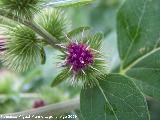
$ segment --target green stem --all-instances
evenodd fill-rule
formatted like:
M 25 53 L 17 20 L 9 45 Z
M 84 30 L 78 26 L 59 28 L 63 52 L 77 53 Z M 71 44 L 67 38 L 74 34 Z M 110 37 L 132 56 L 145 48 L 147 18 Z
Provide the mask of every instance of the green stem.
M 65 113 L 70 112 L 76 109 L 79 109 L 79 98 L 76 98 L 74 99 L 60 103 L 54 104 L 39 108 L 25 111 L 16 113 L 13 113 L 0 115 L 0 117 L 4 117 L 8 116 L 17 117 L 16 120 L 21 120 L 27 116 L 30 117 L 29 120 L 35 120 L 36 118 L 34 117 L 38 116 L 42 117 L 37 119 L 40 120 L 44 120 L 46 116 L 47 117 L 53 116 L 51 117 L 55 118 L 60 115 L 62 116 Z
M 0 9 L 0 16 L 4 17 L 9 19 L 20 23 L 28 27 L 34 31 L 42 37 L 43 37 L 46 42 L 52 46 L 57 49 L 62 50 L 62 48 L 58 46 L 56 41 L 57 41 L 55 37 L 53 36 L 42 27 L 34 22 L 35 21 L 27 20 L 23 19 L 18 17 L 19 16 L 15 16 L 2 9 Z
M 37 33 L 42 37 L 44 38 L 46 42 L 55 48 L 61 50 L 62 48 L 58 46 L 56 41 L 57 41 L 55 37 L 54 37 L 49 33 L 42 27 L 34 22 L 26 22 L 23 24 L 30 28 Z

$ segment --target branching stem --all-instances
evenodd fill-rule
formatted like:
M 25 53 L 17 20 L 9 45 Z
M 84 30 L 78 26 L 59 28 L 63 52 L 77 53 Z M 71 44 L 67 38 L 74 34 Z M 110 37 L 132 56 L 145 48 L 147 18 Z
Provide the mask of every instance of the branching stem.
M 58 46 L 56 41 L 57 41 L 55 37 L 53 36 L 42 27 L 34 22 L 35 21 L 27 20 L 23 19 L 18 17 L 19 16 L 14 16 L 10 13 L 9 13 L 6 11 L 2 9 L 0 9 L 0 16 L 4 17 L 17 22 L 22 24 L 28 27 L 34 31 L 42 37 L 43 37 L 46 42 L 53 47 L 57 49 L 61 50 L 62 48 Z

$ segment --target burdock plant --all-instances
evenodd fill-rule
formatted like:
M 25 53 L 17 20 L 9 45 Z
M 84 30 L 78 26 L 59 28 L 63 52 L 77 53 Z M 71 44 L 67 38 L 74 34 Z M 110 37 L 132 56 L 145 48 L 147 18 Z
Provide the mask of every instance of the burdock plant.
M 160 99 L 160 84 L 159 80 L 160 76 L 160 64 L 159 60 L 160 44 L 159 38 L 160 24 L 160 18 L 159 14 L 160 8 L 160 0 L 126 0 L 117 13 L 117 36 L 120 64 L 116 64 L 116 66 L 108 72 L 106 66 L 106 61 L 104 58 L 104 53 L 101 52 L 103 36 L 103 33 L 93 33 L 89 27 L 81 27 L 71 30 L 70 27 L 70 22 L 66 14 L 63 10 L 69 7 L 88 3 L 92 0 L 61 0 L 57 1 L 47 0 L 0 0 L 0 27 L 3 31 L 1 29 L 0 44 L 0 58 L 5 66 L 15 71 L 23 72 L 33 68 L 36 64 L 45 64 L 46 56 L 45 47 L 50 46 L 60 51 L 59 58 L 59 64 L 62 70 L 52 82 L 52 86 L 55 86 L 59 84 L 63 81 L 68 81 L 73 85 L 81 85 L 82 87 L 80 98 L 80 115 L 83 120 L 150 120 L 149 112 L 145 96 L 150 96 L 157 99 Z M 53 114 L 61 112 L 68 112 L 79 108 L 79 102 L 75 101 L 71 101 L 64 104 L 59 104 L 55 106 Z M 36 112 L 38 115 L 43 114 L 52 113 L 50 107 L 45 107 Z

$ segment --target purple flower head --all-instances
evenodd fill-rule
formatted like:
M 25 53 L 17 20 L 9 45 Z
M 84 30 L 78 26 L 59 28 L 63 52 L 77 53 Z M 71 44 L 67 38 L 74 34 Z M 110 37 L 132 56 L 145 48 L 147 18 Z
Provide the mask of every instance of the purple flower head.
M 66 64 L 70 66 L 71 66 L 72 70 L 75 72 L 79 72 L 79 71 L 84 69 L 89 65 L 93 63 L 94 56 L 91 50 L 88 45 L 81 43 L 70 43 L 67 47 L 68 57 L 67 55 L 67 60 Z

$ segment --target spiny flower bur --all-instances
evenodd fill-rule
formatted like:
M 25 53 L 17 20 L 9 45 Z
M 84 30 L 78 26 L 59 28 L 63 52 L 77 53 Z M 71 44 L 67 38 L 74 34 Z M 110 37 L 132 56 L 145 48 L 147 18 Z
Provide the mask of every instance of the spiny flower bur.
M 60 55 L 62 62 L 60 62 L 60 64 L 63 69 L 61 73 L 56 77 L 52 84 L 52 86 L 55 86 L 61 82 L 65 80 L 69 81 L 70 84 L 74 86 L 79 86 L 79 85 L 83 87 L 88 86 L 92 87 L 95 85 L 97 81 L 103 73 L 104 75 L 105 69 L 104 63 L 105 65 L 106 63 L 104 59 L 102 59 L 102 57 L 103 55 L 99 52 L 101 44 L 102 34 L 95 34 L 94 36 L 90 36 L 88 39 L 88 36 L 84 38 L 82 37 L 79 41 L 77 40 L 72 40 L 69 38 L 68 37 L 69 40 L 70 41 L 65 44 L 58 44 L 63 50 L 64 55 Z
M 62 48 L 62 52 L 63 54 L 59 56 L 61 61 L 60 64 L 59 64 L 62 69 L 62 70 L 57 76 L 52 83 L 52 86 L 56 86 L 57 85 L 63 81 L 68 80 L 71 85 L 76 86 L 80 86 L 84 87 L 88 86 L 91 87 L 95 86 L 98 80 L 103 79 L 103 77 L 102 76 L 107 73 L 106 68 L 106 62 L 104 58 L 103 60 L 103 56 L 101 52 L 100 52 L 103 35 L 102 33 L 97 33 L 93 35 L 87 35 L 83 36 L 79 38 L 75 37 L 70 38 L 66 35 L 67 40 L 68 38 L 68 42 L 61 44 L 57 44 L 58 46 Z

